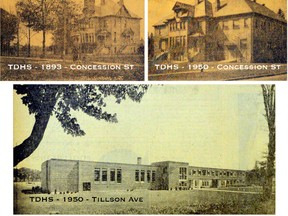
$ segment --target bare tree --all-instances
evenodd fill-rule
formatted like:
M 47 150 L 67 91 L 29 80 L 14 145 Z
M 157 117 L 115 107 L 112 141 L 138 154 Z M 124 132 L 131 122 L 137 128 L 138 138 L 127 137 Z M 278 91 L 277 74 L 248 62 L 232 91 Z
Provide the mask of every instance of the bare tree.
M 265 117 L 268 125 L 269 133 L 268 153 L 267 158 L 267 162 L 266 177 L 264 187 L 264 194 L 266 198 L 271 198 L 272 195 L 273 179 L 275 175 L 275 85 L 261 85 L 262 87 L 265 111 Z

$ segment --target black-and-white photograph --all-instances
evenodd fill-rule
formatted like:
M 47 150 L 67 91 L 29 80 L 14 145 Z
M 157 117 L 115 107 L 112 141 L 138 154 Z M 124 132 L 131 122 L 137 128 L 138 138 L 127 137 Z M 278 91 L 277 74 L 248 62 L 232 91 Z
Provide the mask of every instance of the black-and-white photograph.
M 14 214 L 246 214 L 275 214 L 275 141 L 276 130 L 275 119 L 275 85 L 90 85 L 22 85 L 16 84 L 13 91 L 14 115 Z

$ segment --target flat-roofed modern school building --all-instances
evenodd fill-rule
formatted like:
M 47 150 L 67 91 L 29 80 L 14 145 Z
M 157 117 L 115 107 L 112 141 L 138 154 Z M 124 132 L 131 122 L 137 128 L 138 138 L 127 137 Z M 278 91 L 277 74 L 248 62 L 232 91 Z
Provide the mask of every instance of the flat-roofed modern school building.
M 153 190 L 186 190 L 196 188 L 217 188 L 235 186 L 245 186 L 246 182 L 246 171 L 242 170 L 223 169 L 191 166 L 187 163 L 183 162 L 167 161 L 157 162 L 150 165 L 145 165 L 141 164 L 141 158 L 137 158 L 137 164 L 114 163 L 57 159 L 51 159 L 44 162 L 41 167 L 41 186 L 43 191 L 49 192 L 68 192 L 91 191 L 120 190 L 148 189 Z

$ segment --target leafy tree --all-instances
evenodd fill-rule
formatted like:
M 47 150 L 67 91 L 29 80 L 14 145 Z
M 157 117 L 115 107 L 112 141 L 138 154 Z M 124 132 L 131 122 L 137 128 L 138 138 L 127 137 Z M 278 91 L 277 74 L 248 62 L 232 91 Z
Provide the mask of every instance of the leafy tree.
M 36 181 L 40 181 L 40 172 L 41 171 L 28 168 L 23 167 L 19 169 L 15 168 L 14 169 L 14 181 L 16 182 L 21 181 L 19 182 L 28 181 L 32 181 L 32 182 Z
M 16 4 L 17 13 L 20 19 L 25 25 L 29 30 L 28 43 L 29 46 L 31 38 L 31 29 L 37 32 L 38 32 L 42 31 L 43 35 L 42 46 L 42 55 L 45 56 L 46 44 L 46 34 L 47 30 L 51 30 L 53 26 L 53 19 L 54 15 L 53 13 L 56 9 L 57 8 L 57 4 L 59 0 L 19 0 Z M 30 53 L 27 54 L 30 56 Z
M 57 4 L 57 7 L 54 12 L 55 16 L 54 17 L 54 21 L 52 31 L 54 46 L 55 51 L 58 53 L 60 52 L 66 54 L 68 53 L 68 47 L 73 47 L 76 45 L 75 44 L 72 37 L 72 33 L 75 27 L 79 27 L 77 25 L 79 17 L 81 10 L 81 6 L 79 6 L 76 2 L 72 1 L 63 0 Z
M 107 113 L 104 109 L 106 106 L 105 100 L 108 96 L 113 97 L 119 105 L 122 100 L 128 98 L 136 102 L 140 102 L 144 94 L 148 90 L 148 85 L 14 85 L 17 94 L 23 95 L 22 100 L 23 104 L 27 106 L 29 110 L 29 113 L 35 115 L 35 122 L 30 136 L 19 145 L 14 148 L 14 166 L 32 154 L 39 145 L 43 137 L 49 120 L 53 114 L 59 122 L 66 133 L 75 136 L 83 136 L 85 133 L 77 122 L 77 118 L 71 116 L 71 110 L 81 111 L 88 115 L 93 117 L 98 120 L 103 120 L 108 122 L 117 123 L 117 118 L 116 113 L 114 114 Z
M 29 58 L 31 54 L 31 30 L 41 22 L 40 17 L 41 8 L 40 7 L 35 0 L 19 0 L 16 4 L 16 8 L 17 14 L 20 20 L 28 29 L 28 52 L 27 54 Z
M 45 57 L 46 49 L 46 34 L 47 30 L 52 30 L 53 26 L 53 21 L 55 16 L 54 12 L 57 8 L 59 5 L 59 0 L 36 0 L 38 1 L 38 5 L 40 5 L 41 11 L 41 19 L 40 23 L 37 24 L 39 25 L 35 25 L 34 28 L 35 31 L 42 31 L 42 39 L 43 37 L 42 44 L 42 56 Z
M 266 161 L 256 161 L 254 169 L 251 170 L 247 172 L 246 179 L 247 183 L 250 185 L 256 185 L 261 186 L 263 185 L 265 181 L 266 171 L 267 164 Z
M 149 38 L 148 39 L 148 53 L 150 58 L 154 57 L 154 38 L 153 33 L 151 33 Z
M 5 10 L 1 8 L 0 9 L 0 16 L 1 25 L 0 23 L 1 31 L 0 30 L 1 38 L 1 48 L 0 46 L 1 51 L 1 55 L 5 54 L 3 53 L 5 52 L 9 52 L 10 48 L 10 44 L 15 38 L 15 36 L 17 33 L 18 22 L 17 17 L 9 13 Z
M 275 85 L 260 85 L 262 86 L 262 90 L 264 102 L 265 112 L 265 117 L 268 125 L 269 133 L 268 153 L 267 158 L 266 177 L 264 187 L 264 193 L 265 197 L 270 198 L 272 195 L 273 179 L 275 176 L 275 123 Z

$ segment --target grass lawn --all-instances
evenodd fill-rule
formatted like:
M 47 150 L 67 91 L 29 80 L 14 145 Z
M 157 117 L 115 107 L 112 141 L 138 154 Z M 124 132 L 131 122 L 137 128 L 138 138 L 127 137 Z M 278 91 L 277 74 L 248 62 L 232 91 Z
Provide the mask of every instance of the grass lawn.
M 14 183 L 14 213 L 17 214 L 90 214 L 275 214 L 275 200 L 265 201 L 261 201 L 261 194 L 243 193 L 239 193 L 223 191 L 193 190 L 189 191 L 152 191 L 148 190 L 120 191 L 83 192 L 71 194 L 25 194 L 20 191 L 34 186 L 24 183 Z M 122 198 L 123 202 L 102 202 L 96 201 L 98 197 L 104 199 L 117 198 Z M 41 202 L 35 202 L 36 198 Z M 74 201 L 71 197 L 77 197 Z M 134 201 L 128 201 L 132 197 Z M 143 202 L 139 202 L 139 196 Z M 48 202 L 49 198 L 54 201 Z

